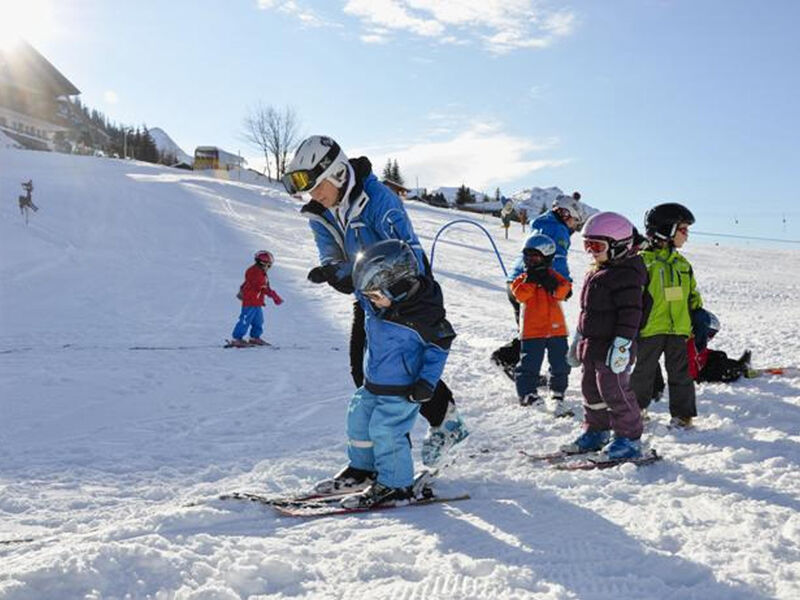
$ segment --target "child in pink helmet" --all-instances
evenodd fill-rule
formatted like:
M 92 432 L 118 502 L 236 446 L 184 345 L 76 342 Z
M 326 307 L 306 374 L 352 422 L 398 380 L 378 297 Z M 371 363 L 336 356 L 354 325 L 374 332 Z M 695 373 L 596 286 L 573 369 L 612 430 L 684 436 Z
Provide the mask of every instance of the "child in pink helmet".
M 581 294 L 579 323 L 567 358 L 572 367 L 583 366 L 582 389 L 585 410 L 584 431 L 574 442 L 561 448 L 570 453 L 601 451 L 610 459 L 625 459 L 641 457 L 642 420 L 637 401 L 629 383 L 636 348 L 634 342 L 643 320 L 647 274 L 643 260 L 633 251 L 636 232 L 630 221 L 623 216 L 612 212 L 600 212 L 588 219 L 583 230 L 584 246 L 594 259 L 594 264 L 586 274 Z

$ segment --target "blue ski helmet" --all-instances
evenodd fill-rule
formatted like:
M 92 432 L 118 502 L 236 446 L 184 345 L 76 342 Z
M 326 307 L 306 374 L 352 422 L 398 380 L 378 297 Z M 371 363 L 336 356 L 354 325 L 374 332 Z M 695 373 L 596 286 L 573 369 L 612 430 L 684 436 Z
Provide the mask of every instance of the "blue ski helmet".
M 556 246 L 553 240 L 547 235 L 540 233 L 535 233 L 527 238 L 523 247 L 523 257 L 526 267 L 537 266 L 547 266 L 551 264 L 556 251 Z M 542 260 L 534 264 L 531 258 L 537 254 L 541 256 Z
M 401 301 L 407 296 L 412 284 L 420 272 L 416 256 L 408 243 L 401 240 L 392 239 L 378 242 L 357 255 L 352 274 L 353 284 L 356 290 L 363 292 L 378 291 L 391 300 L 396 301 Z M 402 283 L 406 285 L 397 285 Z

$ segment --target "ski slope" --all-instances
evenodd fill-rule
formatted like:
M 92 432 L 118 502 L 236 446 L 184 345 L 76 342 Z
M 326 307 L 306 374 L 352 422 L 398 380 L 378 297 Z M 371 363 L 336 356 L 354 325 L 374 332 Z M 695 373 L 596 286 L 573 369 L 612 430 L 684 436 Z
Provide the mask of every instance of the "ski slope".
M 347 351 L 352 299 L 305 280 L 317 254 L 298 203 L 276 188 L 218 179 L 137 162 L 0 149 L 0 599 L 130 598 L 181 599 L 290 598 L 506 599 L 741 599 L 800 598 L 800 378 L 795 374 L 698 387 L 698 428 L 687 432 L 668 431 L 666 404 L 657 404 L 646 438 L 666 459 L 653 466 L 571 474 L 525 463 L 518 450 L 548 451 L 578 434 L 579 420 L 555 420 L 543 411 L 516 406 L 513 385 L 488 361 L 489 353 L 515 333 L 502 272 L 488 241 L 476 227 L 450 227 L 436 246 L 434 270 L 444 289 L 448 315 L 458 333 L 445 374 L 472 433 L 439 484 L 442 491 L 472 494 L 468 502 L 307 521 L 280 517 L 262 506 L 216 502 L 215 495 L 239 489 L 275 494 L 308 486 L 345 463 L 345 410 L 351 391 Z M 797 365 L 800 357 L 800 251 L 705 246 L 690 238 L 685 254 L 692 261 L 707 306 L 719 316 L 724 328 L 712 345 L 735 356 L 751 347 L 755 366 Z M 268 248 L 277 258 L 269 278 L 286 303 L 265 308 L 266 335 L 275 348 L 223 350 L 240 308 L 235 294 L 254 250 Z M 409 202 L 408 210 L 426 249 L 441 226 L 462 214 Z M 518 225 L 505 241 L 498 219 L 484 218 L 509 267 L 524 237 Z M 26 227 L 18 211 L 19 182 L 32 178 L 38 211 Z M 569 258 L 578 286 L 588 259 L 574 251 Z M 579 374 L 573 372 L 567 397 L 577 405 Z M 420 419 L 414 432 L 416 459 L 426 425 Z M 577 321 L 575 300 L 565 304 L 569 325 Z M 630 210 L 637 222 L 647 205 Z M 602 210 L 602 199 L 586 199 Z

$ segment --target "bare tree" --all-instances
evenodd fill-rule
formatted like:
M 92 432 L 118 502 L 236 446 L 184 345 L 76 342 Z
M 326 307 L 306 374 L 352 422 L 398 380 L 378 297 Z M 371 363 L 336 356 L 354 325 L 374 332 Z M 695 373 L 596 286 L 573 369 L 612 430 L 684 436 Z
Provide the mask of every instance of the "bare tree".
M 295 150 L 299 142 L 299 122 L 293 108 L 287 106 L 280 110 L 272 106 L 265 106 L 260 104 L 246 116 L 243 123 L 243 136 L 245 140 L 260 150 L 264 155 L 266 164 L 265 173 L 271 180 L 271 165 L 275 166 L 276 178 L 280 179 L 285 172 L 288 161 L 289 154 Z

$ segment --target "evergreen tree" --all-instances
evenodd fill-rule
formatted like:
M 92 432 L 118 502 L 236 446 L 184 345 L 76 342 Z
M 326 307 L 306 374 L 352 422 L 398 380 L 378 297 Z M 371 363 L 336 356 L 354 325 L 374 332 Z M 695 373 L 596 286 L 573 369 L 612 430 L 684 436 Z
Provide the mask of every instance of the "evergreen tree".
M 495 191 L 495 201 L 500 202 L 502 201 L 502 196 L 499 187 L 497 187 Z
M 393 176 L 392 169 L 392 163 L 391 159 L 387 159 L 386 165 L 384 167 L 382 175 L 382 180 L 393 180 L 392 174 Z
M 399 168 L 397 160 L 395 159 L 392 165 L 391 170 L 392 175 L 391 179 L 400 185 L 404 185 L 404 179 L 401 174 Z
M 462 206 L 466 204 L 475 203 L 476 199 L 474 195 L 467 186 L 463 185 L 457 190 L 456 197 L 456 203 L 458 206 Z

